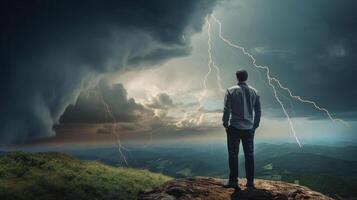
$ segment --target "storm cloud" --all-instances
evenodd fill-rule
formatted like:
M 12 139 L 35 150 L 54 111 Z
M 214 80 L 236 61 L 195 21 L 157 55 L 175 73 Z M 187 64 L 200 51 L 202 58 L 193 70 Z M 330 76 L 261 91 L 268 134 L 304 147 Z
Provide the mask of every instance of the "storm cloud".
M 39 0 L 27 1 L 9 1 L 1 1 L 0 62 L 1 67 L 0 82 L 0 139 L 2 143 L 21 141 L 31 138 L 47 137 L 55 134 L 53 127 L 69 104 L 74 104 L 81 91 L 96 85 L 101 76 L 116 71 L 124 71 L 140 67 L 146 67 L 161 63 L 170 58 L 187 55 L 190 51 L 190 35 L 200 31 L 206 15 L 212 12 L 215 1 L 200 0 L 184 1 L 177 0 L 173 1 L 160 0 L 148 1 L 143 0 L 127 1 L 44 1 Z
M 127 98 L 127 92 L 122 84 L 111 85 L 101 81 L 96 88 L 81 92 L 74 105 L 69 105 L 60 119 L 60 123 L 98 123 L 121 122 L 132 122 L 138 120 L 146 115 L 153 116 L 153 112 L 142 105 L 135 102 L 133 98 Z
M 164 93 L 160 93 L 150 99 L 150 103 L 149 103 L 145 105 L 151 108 L 158 109 L 165 109 L 169 108 L 174 107 L 174 104 L 172 99 L 168 94 Z

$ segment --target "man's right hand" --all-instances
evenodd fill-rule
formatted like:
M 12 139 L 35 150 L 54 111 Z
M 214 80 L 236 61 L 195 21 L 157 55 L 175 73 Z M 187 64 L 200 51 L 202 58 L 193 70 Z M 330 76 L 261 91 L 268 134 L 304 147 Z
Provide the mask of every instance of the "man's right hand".
M 255 134 L 255 132 L 256 128 L 252 128 L 251 131 L 251 133 Z

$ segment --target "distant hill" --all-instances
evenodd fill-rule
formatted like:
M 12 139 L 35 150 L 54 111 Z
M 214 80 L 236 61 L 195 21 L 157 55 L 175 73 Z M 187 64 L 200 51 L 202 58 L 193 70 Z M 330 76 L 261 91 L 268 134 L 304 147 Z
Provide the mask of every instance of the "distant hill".
M 106 199 L 115 199 L 124 200 L 136 199 L 137 195 L 140 190 L 147 190 L 160 185 L 169 180 L 169 177 L 144 170 L 131 169 L 127 168 L 117 168 L 108 166 L 95 161 L 81 161 L 62 153 L 35 153 L 13 152 L 0 157 L 0 199 L 12 200 L 29 200 L 33 199 L 40 200 L 73 199 L 77 200 Z
M 357 161 L 344 160 L 330 157 L 318 154 L 297 152 L 291 152 L 293 153 L 284 154 L 269 158 L 262 158 L 257 160 L 256 165 L 265 167 L 257 167 L 256 174 L 260 177 L 266 179 L 281 180 L 289 182 L 293 182 L 298 181 L 299 184 L 307 186 L 315 190 L 334 197 L 338 195 L 343 197 L 350 198 L 357 196 L 357 192 L 355 188 L 357 188 Z
M 256 145 L 256 152 L 262 157 L 269 158 L 292 153 L 306 153 L 320 155 L 338 159 L 345 160 L 357 161 L 357 146 L 335 146 L 313 145 L 305 145 L 301 148 L 295 144 L 288 143 L 282 144 L 274 144 L 263 143 Z

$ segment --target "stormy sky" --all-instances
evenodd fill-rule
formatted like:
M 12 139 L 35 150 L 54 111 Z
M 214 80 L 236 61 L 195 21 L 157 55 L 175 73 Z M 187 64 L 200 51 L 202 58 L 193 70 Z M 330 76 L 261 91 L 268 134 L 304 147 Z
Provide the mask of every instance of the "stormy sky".
M 271 68 L 271 73 L 298 95 L 317 102 L 321 106 L 328 109 L 332 115 L 348 122 L 348 126 L 330 121 L 326 114 L 292 99 L 283 90 L 278 93 L 293 120 L 297 132 L 303 142 L 320 141 L 342 141 L 356 139 L 357 96 L 356 83 L 357 24 L 356 3 L 352 1 L 320 0 L 316 1 L 256 0 L 208 1 L 204 0 L 184 1 L 135 1 L 3 1 L 1 7 L 1 61 L 0 135 L 2 143 L 17 143 L 42 138 L 67 142 L 73 141 L 78 142 L 98 140 L 109 141 L 114 140 L 110 135 L 113 130 L 132 140 L 143 139 L 172 139 L 188 137 L 193 140 L 223 138 L 224 134 L 221 124 L 223 93 L 218 90 L 216 70 L 208 76 L 207 89 L 203 99 L 203 79 L 208 70 L 206 16 L 211 24 L 212 48 L 213 59 L 220 68 L 221 81 L 224 88 L 237 84 L 234 75 L 236 70 L 243 68 L 249 72 L 248 83 L 257 89 L 261 97 L 263 112 L 262 124 L 257 133 L 260 138 L 294 142 L 289 126 L 267 83 L 264 71 L 254 69 L 248 57 L 224 44 L 218 37 L 218 25 L 209 17 L 213 13 L 222 23 L 225 37 L 243 46 L 255 56 L 258 64 L 267 65 Z

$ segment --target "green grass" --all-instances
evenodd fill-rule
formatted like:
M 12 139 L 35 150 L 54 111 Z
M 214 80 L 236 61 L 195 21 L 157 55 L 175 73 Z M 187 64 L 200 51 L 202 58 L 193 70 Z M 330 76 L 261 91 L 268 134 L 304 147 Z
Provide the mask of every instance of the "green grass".
M 18 200 L 27 199 L 49 200 L 54 199 L 74 199 L 79 200 L 84 199 L 88 200 L 93 199 L 115 199 L 126 200 L 135 199 L 140 190 L 146 190 L 160 185 L 169 180 L 169 177 L 144 170 L 140 170 L 127 168 L 118 168 L 112 167 L 96 162 L 81 161 L 64 154 L 58 153 L 33 153 L 16 152 L 0 157 L 0 199 L 14 199 Z

